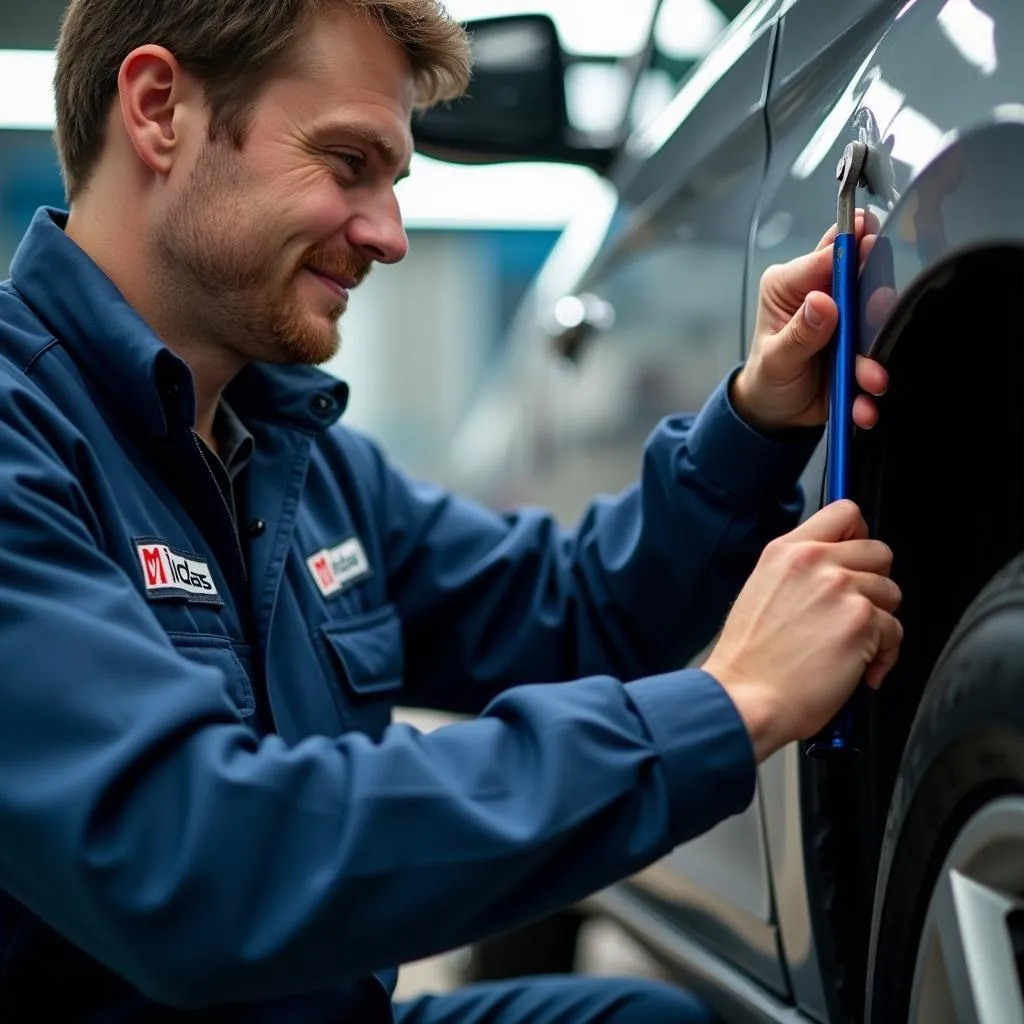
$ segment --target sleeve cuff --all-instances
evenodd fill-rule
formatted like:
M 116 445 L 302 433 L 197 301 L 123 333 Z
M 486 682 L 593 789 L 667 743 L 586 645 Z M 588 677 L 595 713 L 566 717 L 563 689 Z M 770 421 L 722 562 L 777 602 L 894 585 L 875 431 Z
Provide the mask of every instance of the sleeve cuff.
M 727 817 L 742 812 L 753 799 L 756 780 L 756 761 L 750 739 L 740 716 L 728 694 L 713 677 L 700 669 L 688 669 L 626 683 L 626 690 L 661 757 L 667 782 L 672 843 L 677 845 L 699 835 Z
M 688 440 L 689 455 L 699 472 L 721 491 L 743 501 L 758 503 L 769 493 L 773 495 L 792 489 L 823 435 L 823 427 L 798 428 L 767 435 L 759 432 L 744 421 L 734 409 L 729 398 L 729 386 L 740 367 L 736 367 L 712 394 L 692 424 Z

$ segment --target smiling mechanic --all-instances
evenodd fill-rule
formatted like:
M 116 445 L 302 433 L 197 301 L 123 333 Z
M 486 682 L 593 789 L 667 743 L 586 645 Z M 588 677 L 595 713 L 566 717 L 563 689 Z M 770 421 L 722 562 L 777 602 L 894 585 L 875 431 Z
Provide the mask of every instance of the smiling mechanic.
M 655 1022 L 705 1019 L 687 995 L 644 980 L 557 978 L 478 987 L 395 1006 L 393 966 L 519 925 L 637 871 L 751 801 L 758 760 L 823 726 L 865 673 L 878 686 L 901 643 L 889 557 L 848 502 L 826 508 L 798 527 L 797 478 L 819 435 L 826 405 L 818 356 L 837 316 L 828 295 L 831 243 L 765 276 L 753 355 L 693 419 L 668 419 L 649 438 L 637 487 L 594 504 L 572 533 L 535 510 L 502 516 L 406 478 L 366 439 L 339 425 L 347 388 L 313 366 L 334 354 L 347 294 L 374 262 L 396 263 L 407 251 L 393 186 L 410 160 L 412 107 L 462 93 L 468 76 L 466 36 L 429 0 L 72 0 L 60 38 L 57 78 L 58 139 L 71 213 L 40 210 L 20 246 L 0 299 L 0 1020 L 17 1021 L 459 1022 Z M 427 735 L 387 723 L 394 699 L 479 715 Z M 735 601 L 704 671 L 682 667 L 717 631 Z M 885 389 L 885 371 L 864 360 L 858 371 L 866 393 Z M 868 426 L 878 411 L 862 393 L 855 416 Z

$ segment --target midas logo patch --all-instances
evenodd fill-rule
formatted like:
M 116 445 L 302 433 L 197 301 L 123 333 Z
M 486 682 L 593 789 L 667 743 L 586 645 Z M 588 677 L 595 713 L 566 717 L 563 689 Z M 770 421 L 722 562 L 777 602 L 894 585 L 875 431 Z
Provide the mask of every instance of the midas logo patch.
M 356 581 L 370 575 L 370 568 L 366 554 L 358 538 L 353 537 L 334 547 L 320 550 L 306 559 L 306 564 L 323 596 L 330 597 L 340 592 Z
M 222 605 L 222 601 L 214 583 L 207 561 L 196 555 L 175 549 L 158 539 L 136 539 L 135 543 L 147 596 L 152 600 L 165 599 L 184 599 L 189 602 Z

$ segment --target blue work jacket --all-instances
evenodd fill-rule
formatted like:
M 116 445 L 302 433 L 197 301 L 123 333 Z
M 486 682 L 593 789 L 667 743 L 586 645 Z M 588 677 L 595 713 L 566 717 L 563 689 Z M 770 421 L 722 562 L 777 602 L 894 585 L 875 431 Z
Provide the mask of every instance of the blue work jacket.
M 389 1022 L 396 964 L 468 943 L 569 903 L 636 871 L 750 802 L 756 771 L 749 739 L 730 699 L 714 679 L 685 665 L 712 636 L 767 540 L 795 525 L 801 504 L 796 481 L 817 436 L 783 440 L 757 435 L 733 413 L 723 386 L 696 417 L 667 418 L 649 438 L 636 487 L 594 503 L 571 532 L 540 510 L 501 514 L 406 477 L 368 439 L 339 424 L 348 388 L 316 368 L 248 365 L 225 395 L 256 441 L 243 481 L 245 520 L 236 523 L 194 433 L 192 375 L 64 230 L 64 213 L 40 210 L 17 251 L 0 305 L 0 1020 L 161 1021 L 198 1007 L 222 1021 Z M 395 702 L 478 715 L 428 734 L 389 721 Z

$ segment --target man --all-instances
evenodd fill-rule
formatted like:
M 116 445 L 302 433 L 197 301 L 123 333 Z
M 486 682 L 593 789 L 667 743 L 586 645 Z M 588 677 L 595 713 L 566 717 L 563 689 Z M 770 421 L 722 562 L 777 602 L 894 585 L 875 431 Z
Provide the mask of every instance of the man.
M 407 249 L 393 187 L 410 160 L 412 107 L 461 92 L 467 82 L 466 38 L 430 0 L 71 0 L 60 39 L 57 80 L 58 138 L 71 212 L 39 211 L 0 294 L 0 1019 L 79 1021 L 211 1020 L 312 1022 L 645 1021 L 702 1019 L 686 995 L 642 981 L 550 979 L 391 1006 L 396 964 L 457 946 L 527 921 L 630 874 L 750 802 L 758 759 L 824 725 L 864 675 L 878 686 L 901 642 L 887 549 L 869 539 L 855 507 L 840 502 L 793 529 L 800 506 L 795 481 L 819 434 L 825 405 L 819 356 L 837 316 L 828 295 L 830 236 L 816 252 L 766 275 L 753 355 L 693 420 L 668 420 L 650 438 L 637 487 L 595 505 L 571 535 L 534 511 L 501 516 L 406 479 L 365 439 L 338 425 L 347 389 L 311 366 L 331 356 L 348 294 L 373 264 L 399 261 Z M 426 735 L 387 724 L 395 697 L 479 716 Z M 682 667 L 713 635 L 736 600 L 704 671 Z M 861 385 L 880 393 L 885 371 L 862 362 Z M 877 412 L 864 394 L 855 415 L 866 426 Z

